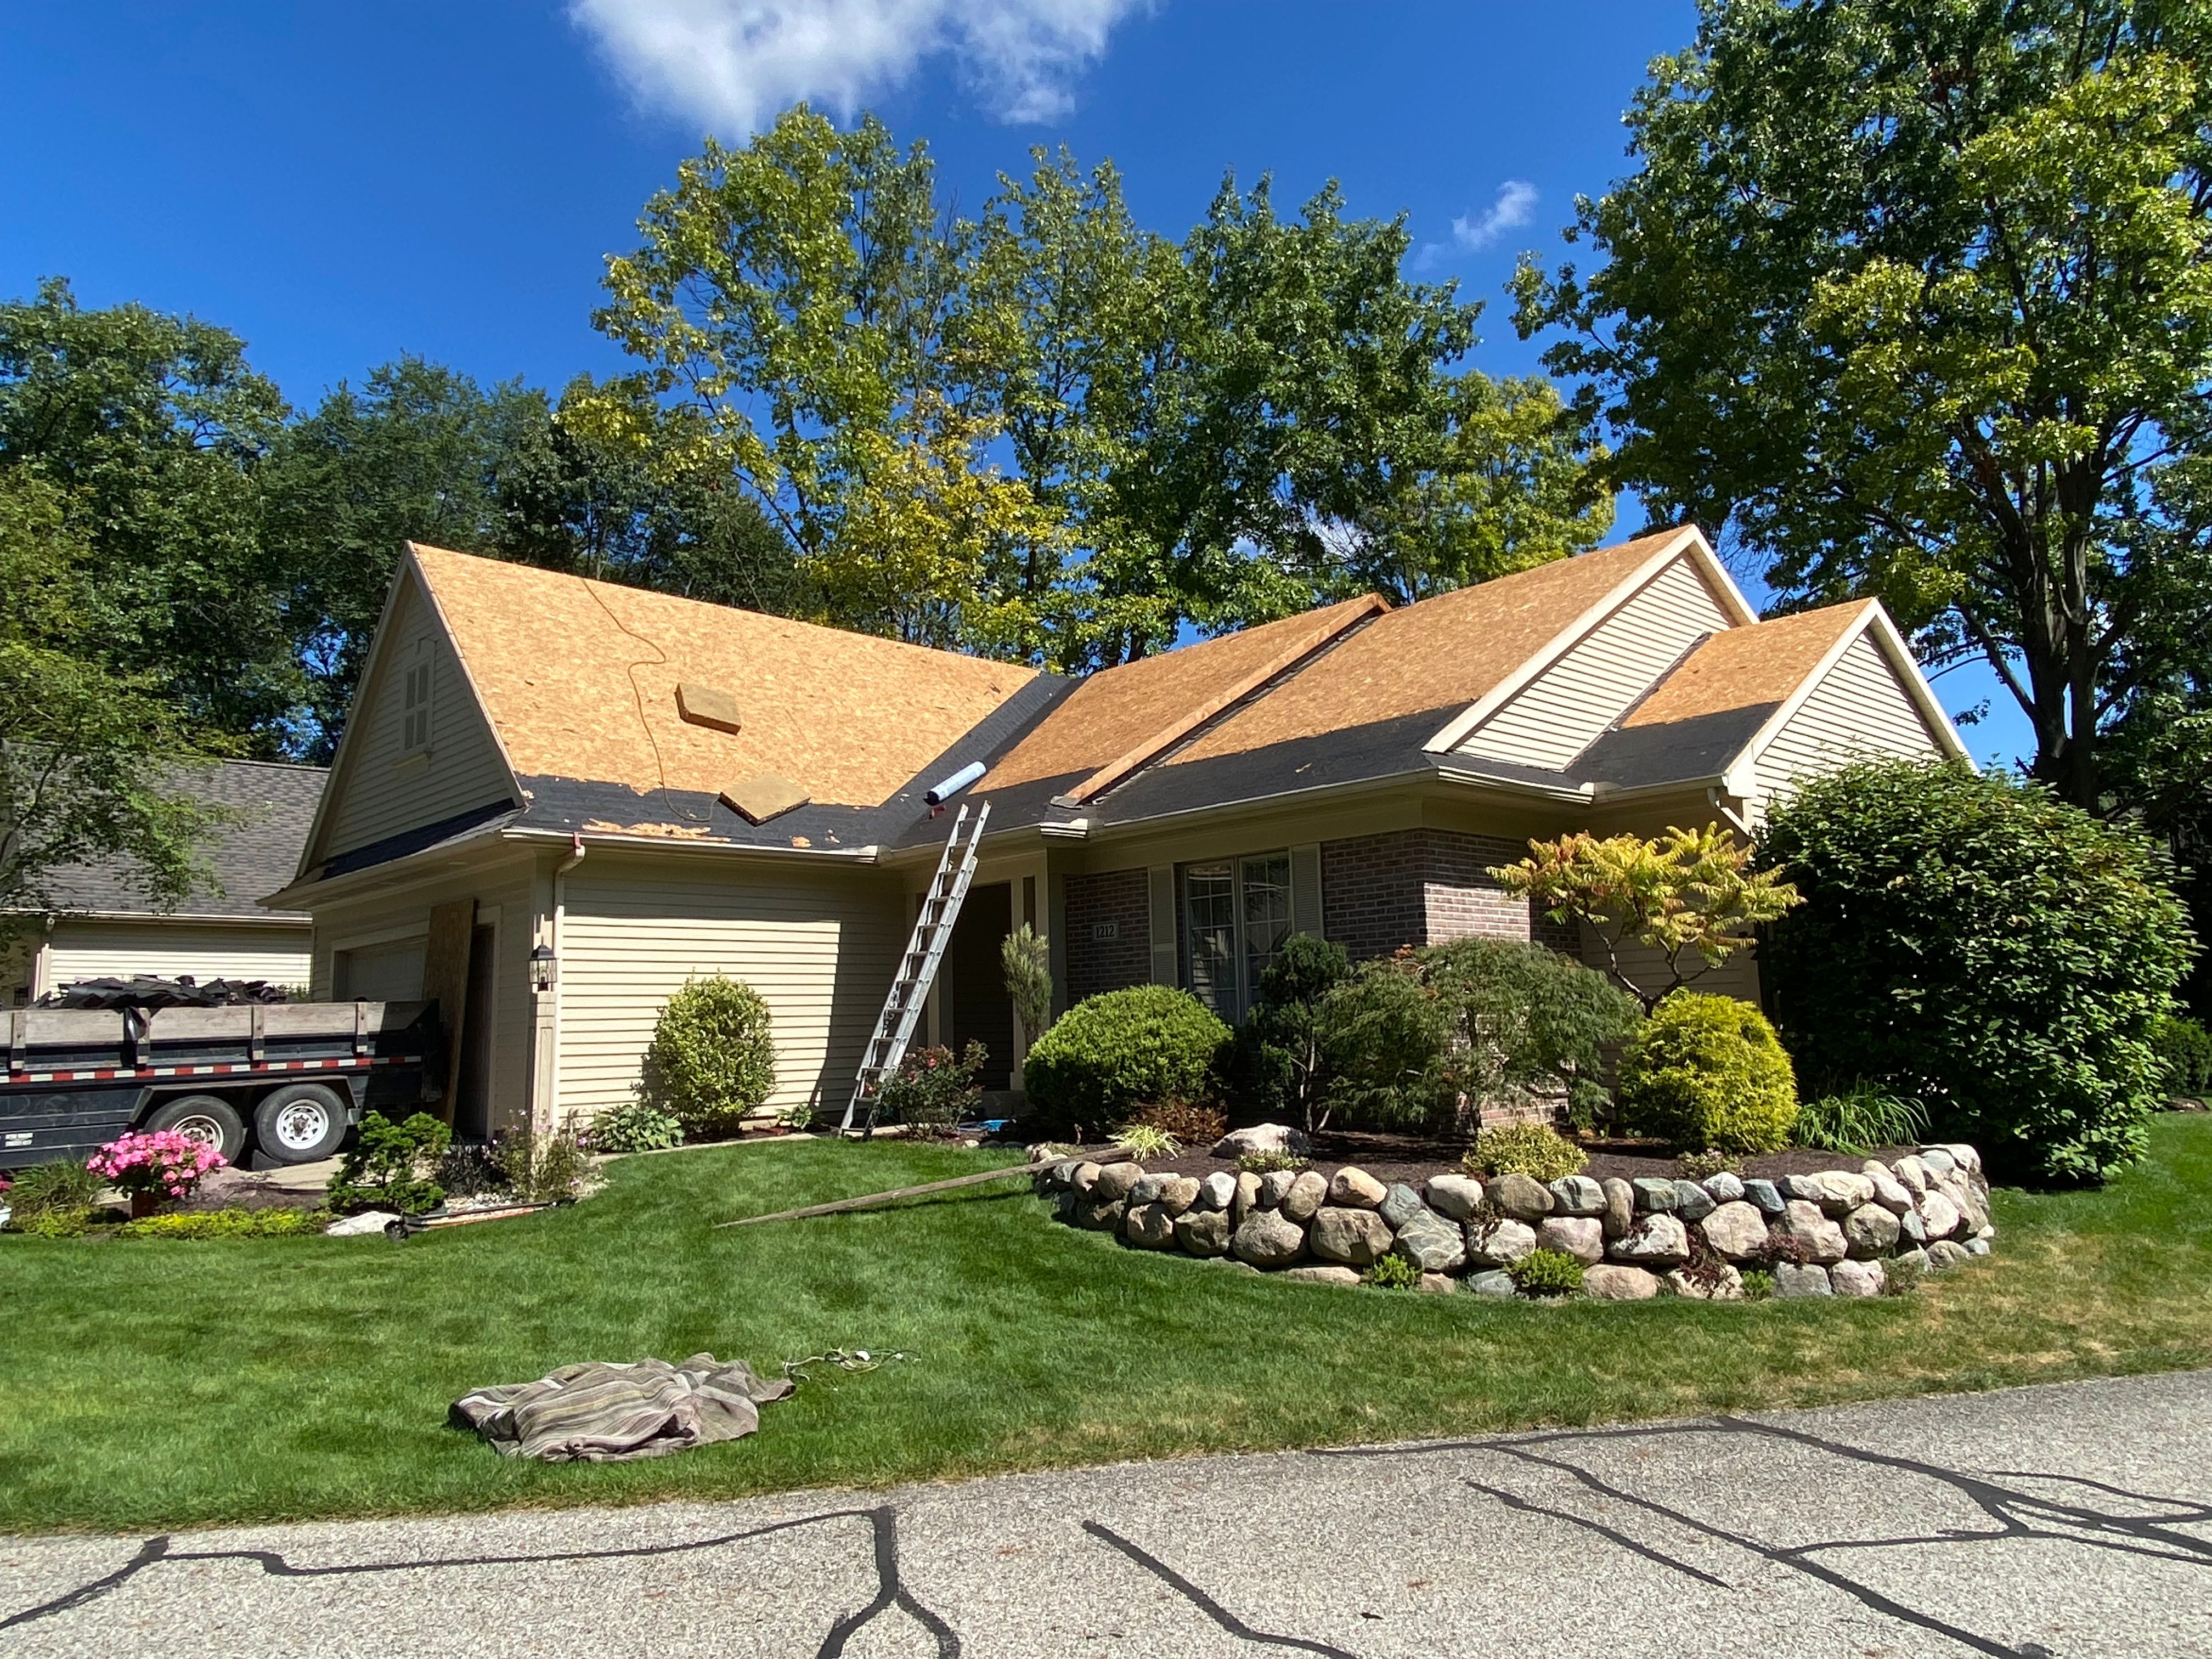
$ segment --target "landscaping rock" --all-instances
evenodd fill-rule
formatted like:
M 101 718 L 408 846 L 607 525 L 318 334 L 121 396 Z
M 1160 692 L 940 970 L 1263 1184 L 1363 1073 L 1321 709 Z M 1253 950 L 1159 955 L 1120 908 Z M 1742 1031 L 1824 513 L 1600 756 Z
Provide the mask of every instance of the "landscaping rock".
M 1327 1202 L 1335 1207 L 1373 1210 L 1379 1206 L 1388 1194 L 1384 1185 L 1363 1170 L 1347 1165 L 1339 1170 L 1328 1183 Z
M 1886 1282 L 1885 1269 L 1879 1261 L 1848 1259 L 1834 1265 L 1830 1270 L 1832 1289 L 1838 1297 L 1863 1297 L 1881 1295 Z
M 1258 1207 L 1264 1209 L 1279 1209 L 1292 1186 L 1303 1172 L 1275 1170 L 1260 1176 L 1260 1188 L 1256 1201 Z
M 1073 1188 L 1079 1192 L 1088 1193 L 1096 1182 L 1101 1172 L 1101 1166 L 1095 1162 L 1085 1161 L 1077 1164 L 1071 1178 Z
M 1913 1194 L 1887 1166 L 1875 1160 L 1867 1160 L 1861 1171 L 1873 1186 L 1873 1200 L 1898 1215 L 1902 1215 L 1913 1207 Z
M 1820 1172 L 1810 1176 L 1796 1178 L 1801 1187 L 1809 1188 L 1800 1194 L 1817 1203 L 1830 1218 L 1839 1220 L 1875 1199 L 1872 1183 L 1863 1176 L 1839 1170 Z
M 1761 1178 L 1746 1178 L 1743 1182 L 1745 1200 L 1752 1203 L 1765 1214 L 1771 1217 L 1782 1215 L 1784 1212 L 1786 1201 L 1773 1182 Z
M 1118 1231 L 1126 1207 L 1123 1200 L 1101 1201 L 1085 1194 L 1078 1204 L 1074 1218 L 1077 1225 L 1088 1230 L 1108 1231 Z
M 1200 1194 L 1195 1208 L 1226 1212 L 1234 1198 L 1237 1189 L 1237 1178 L 1234 1171 L 1217 1170 L 1206 1176 L 1200 1183 Z
M 1774 1224 L 1776 1232 L 1803 1243 L 1814 1261 L 1823 1264 L 1843 1259 L 1848 1254 L 1848 1244 L 1840 1225 L 1827 1218 L 1817 1203 L 1800 1199 L 1789 1200 L 1784 1216 Z
M 1286 1267 L 1304 1252 L 1306 1231 L 1281 1215 L 1280 1211 L 1254 1208 L 1231 1236 L 1230 1249 L 1237 1258 L 1259 1267 Z
M 1943 1143 L 1940 1149 L 1951 1157 L 1962 1170 L 1972 1176 L 1980 1174 L 1983 1161 L 1977 1148 L 1966 1143 Z
M 1328 1206 L 1316 1212 L 1307 1242 L 1315 1255 L 1364 1268 L 1389 1252 L 1394 1244 L 1391 1231 L 1375 1210 Z
M 1328 1182 L 1315 1170 L 1298 1171 L 1284 1192 L 1279 1206 L 1287 1218 L 1303 1224 L 1310 1220 L 1324 1201 L 1328 1190 Z
M 1061 1158 L 1051 1164 L 1044 1172 L 1044 1180 L 1054 1188 L 1065 1188 L 1072 1184 L 1075 1171 L 1079 1166 L 1079 1161 L 1072 1158 Z
M 1449 1273 L 1460 1270 L 1466 1263 L 1464 1233 L 1460 1226 L 1443 1219 L 1423 1206 L 1398 1229 L 1392 1249 L 1431 1273 Z
M 1779 1178 L 1778 1185 L 1785 1199 L 1819 1203 L 1821 1189 L 1812 1175 L 1787 1175 Z
M 1923 1218 L 1917 1208 L 1906 1211 L 1899 1217 L 1900 1236 L 1912 1245 L 1924 1244 L 1929 1239 Z
M 1230 1236 L 1229 1216 L 1221 1209 L 1191 1210 L 1174 1221 L 1175 1241 L 1181 1249 L 1192 1255 L 1204 1257 L 1221 1256 L 1227 1249 Z
M 1498 1176 L 1486 1188 L 1491 1203 L 1504 1215 L 1518 1222 L 1533 1222 L 1549 1213 L 1553 1206 L 1553 1196 L 1545 1186 L 1524 1174 L 1510 1173 Z
M 1651 1299 L 1659 1294 L 1661 1281 L 1656 1274 L 1638 1267 L 1613 1265 L 1601 1265 L 1585 1268 L 1583 1287 L 1587 1295 L 1597 1299 L 1622 1301 Z
M 1959 1166 L 1957 1161 L 1948 1149 L 1942 1146 L 1929 1146 L 1922 1148 L 1918 1155 L 1921 1161 L 1927 1170 L 1931 1180 L 1956 1171 Z
M 1597 1180 L 1584 1175 L 1576 1174 L 1561 1177 L 1549 1183 L 1548 1189 L 1553 1198 L 1553 1214 L 1569 1217 L 1594 1217 L 1604 1215 L 1607 1206 L 1607 1198 L 1602 1186 Z
M 1929 1171 L 1917 1154 L 1906 1154 L 1893 1162 L 1890 1167 L 1899 1182 L 1917 1196 L 1925 1192 L 1929 1183 Z
M 1170 1217 L 1178 1217 L 1194 1206 L 1199 1196 L 1200 1183 L 1197 1178 L 1186 1176 L 1170 1176 L 1165 1178 L 1158 1201 Z
M 1673 1211 L 1679 1201 L 1674 1182 L 1670 1179 L 1647 1176 L 1634 1178 L 1630 1183 L 1634 1192 L 1637 1210 L 1647 1213 L 1662 1213 Z
M 1507 1218 L 1487 1223 L 1468 1223 L 1463 1230 L 1468 1259 L 1471 1265 L 1486 1267 L 1507 1267 L 1523 1259 L 1537 1247 L 1534 1229 L 1522 1222 Z
M 1589 1265 L 1602 1261 L 1606 1246 L 1601 1221 L 1587 1216 L 1555 1216 L 1547 1218 L 1538 1225 L 1538 1246 L 1562 1251 Z
M 1901 1231 L 1898 1217 L 1879 1203 L 1870 1202 L 1853 1210 L 1841 1223 L 1850 1257 L 1866 1261 L 1887 1254 L 1895 1245 Z
M 1128 1203 L 1134 1208 L 1158 1202 L 1166 1182 L 1174 1177 L 1166 1174 L 1146 1173 L 1138 1181 L 1127 1195 Z
M 383 1236 L 387 1224 L 401 1219 L 397 1212 L 371 1210 L 343 1218 L 330 1224 L 325 1228 L 325 1236 L 333 1237 Z
M 1079 1206 L 1087 1201 L 1084 1194 L 1070 1188 L 1055 1194 L 1054 1208 L 1055 1218 L 1065 1224 L 1076 1225 Z
M 1718 1204 L 1740 1200 L 1744 1198 L 1745 1189 L 1743 1180 L 1733 1171 L 1721 1170 L 1706 1178 L 1703 1183 L 1708 1194 Z
M 1706 1239 L 1721 1256 L 1733 1261 L 1750 1259 L 1762 1252 L 1767 1242 L 1767 1219 L 1754 1205 L 1740 1200 L 1721 1204 L 1698 1224 Z
M 1419 1292 L 1428 1294 L 1455 1294 L 1459 1291 L 1460 1281 L 1446 1273 L 1433 1272 L 1424 1272 L 1416 1287 Z
M 1669 1270 L 1665 1276 L 1665 1282 L 1677 1295 L 1691 1299 L 1741 1300 L 1743 1294 L 1741 1275 L 1735 1267 L 1723 1263 L 1718 1279 L 1708 1284 L 1686 1267 Z
M 1634 1189 L 1625 1178 L 1607 1177 L 1600 1183 L 1607 1201 L 1602 1223 L 1604 1234 L 1609 1239 L 1625 1237 L 1634 1223 Z
M 1975 1257 L 1984 1257 L 1990 1254 L 1992 1247 L 1989 1240 L 1978 1236 L 1966 1241 L 1963 1247 L 1969 1255 Z
M 1686 1223 L 1694 1223 L 1709 1215 L 1717 1206 L 1717 1201 L 1702 1184 L 1685 1179 L 1676 1179 L 1674 1183 L 1677 1200 L 1674 1212 Z
M 1627 1235 L 1607 1244 L 1606 1253 L 1611 1260 L 1659 1268 L 1680 1265 L 1688 1255 L 1688 1237 L 1682 1222 L 1673 1214 L 1662 1212 L 1644 1216 Z
M 1778 1300 L 1818 1297 L 1830 1297 L 1835 1293 L 1826 1269 L 1816 1265 L 1800 1267 L 1785 1262 L 1776 1264 L 1773 1269 L 1774 1294 Z
M 1429 1177 L 1424 1189 L 1428 1205 L 1450 1220 L 1464 1223 L 1474 1216 L 1484 1201 L 1484 1188 L 1478 1180 L 1463 1175 L 1448 1174 Z
M 1133 1162 L 1118 1162 L 1100 1167 L 1097 1176 L 1089 1189 L 1093 1200 L 1103 1202 L 1126 1200 L 1146 1173 L 1140 1165 Z
M 1334 1265 L 1308 1265 L 1288 1268 L 1280 1275 L 1284 1279 L 1304 1283 L 1321 1284 L 1348 1288 L 1357 1287 L 1361 1282 L 1361 1275 L 1351 1267 Z
M 1425 1212 L 1425 1207 L 1419 1194 L 1409 1185 L 1401 1182 L 1389 1185 L 1377 1211 L 1386 1224 L 1395 1230 L 1403 1228 L 1414 1215 Z
M 1946 1271 L 1972 1258 L 1964 1246 L 1948 1240 L 1942 1240 L 1928 1245 L 1926 1251 L 1929 1269 L 1936 1272 Z
M 1160 1249 L 1170 1248 L 1174 1242 L 1174 1218 L 1158 1202 L 1129 1206 L 1125 1214 L 1122 1231 L 1125 1240 L 1134 1248 Z
M 1249 1152 L 1275 1152 L 1303 1157 L 1310 1153 L 1310 1144 L 1305 1133 L 1291 1126 L 1269 1123 L 1252 1126 L 1231 1132 L 1212 1146 L 1211 1155 L 1231 1160 Z
M 1476 1295 L 1505 1297 L 1512 1297 L 1516 1292 L 1510 1273 L 1501 1269 L 1489 1269 L 1469 1274 L 1464 1281 L 1467 1291 Z
M 1256 1209 L 1261 1181 L 1257 1175 L 1249 1171 L 1240 1171 L 1236 1176 L 1231 1213 L 1233 1225 L 1241 1226 L 1248 1217 Z
M 1919 1212 L 1929 1241 L 1947 1239 L 1958 1231 L 1964 1219 L 1962 1213 L 1954 1201 L 1942 1192 L 1930 1189 L 1920 1200 Z

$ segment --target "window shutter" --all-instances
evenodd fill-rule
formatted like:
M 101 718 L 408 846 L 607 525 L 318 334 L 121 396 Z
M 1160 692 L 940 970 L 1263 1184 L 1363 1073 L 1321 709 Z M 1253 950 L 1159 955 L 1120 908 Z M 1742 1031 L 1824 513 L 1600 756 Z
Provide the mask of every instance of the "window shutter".
M 1290 849 L 1292 932 L 1318 938 L 1322 936 L 1324 925 L 1321 877 L 1321 850 L 1318 844 L 1293 845 Z
M 1173 986 L 1180 983 L 1175 872 L 1173 866 L 1158 866 L 1148 869 L 1152 979 L 1154 983 Z

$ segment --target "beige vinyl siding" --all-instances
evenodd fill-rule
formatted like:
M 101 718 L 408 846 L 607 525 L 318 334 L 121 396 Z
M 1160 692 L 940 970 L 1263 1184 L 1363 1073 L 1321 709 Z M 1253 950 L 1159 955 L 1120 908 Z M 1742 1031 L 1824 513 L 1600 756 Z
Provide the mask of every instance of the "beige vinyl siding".
M 1755 774 L 1752 812 L 1754 822 L 1763 822 L 1769 805 L 1799 781 L 1863 757 L 1928 756 L 1943 751 L 1890 661 L 1870 634 L 1863 633 L 1850 645 L 1802 704 L 1753 759 Z
M 597 852 L 566 878 L 560 937 L 559 1110 L 583 1119 L 632 1097 L 659 1011 L 689 977 L 720 974 L 748 982 L 768 1000 L 777 1055 L 774 1108 L 841 1104 L 886 994 L 907 933 L 897 878 L 860 868 L 809 869 L 794 863 L 736 867 L 693 857 L 629 857 Z
M 1678 556 L 1611 616 L 1567 651 L 1460 744 L 1459 753 L 1551 769 L 1562 769 L 1629 709 L 1698 639 L 1730 625 L 1730 618 L 1687 556 Z
M 315 856 L 325 859 L 513 795 L 513 786 L 485 720 L 417 582 L 405 580 L 379 651 L 375 673 L 360 702 L 341 772 L 333 781 L 330 816 L 324 827 Z M 404 731 L 406 672 L 426 650 L 432 661 L 428 760 L 409 760 Z
M 1718 967 L 1709 969 L 1692 953 L 1685 965 L 1692 976 L 1686 988 L 1697 992 L 1731 996 L 1758 1006 L 1762 999 L 1754 951 L 1738 951 Z M 1623 945 L 1618 951 L 1621 971 L 1640 989 L 1656 991 L 1671 985 L 1672 976 L 1662 951 L 1631 942 Z M 1582 927 L 1583 958 L 1587 964 L 1604 971 L 1608 964 L 1607 952 L 1594 927 Z
M 200 981 L 218 977 L 264 981 L 284 986 L 308 984 L 311 968 L 311 937 L 309 928 L 232 926 L 182 921 L 118 922 L 61 921 L 52 935 L 45 991 L 87 978 L 190 975 Z

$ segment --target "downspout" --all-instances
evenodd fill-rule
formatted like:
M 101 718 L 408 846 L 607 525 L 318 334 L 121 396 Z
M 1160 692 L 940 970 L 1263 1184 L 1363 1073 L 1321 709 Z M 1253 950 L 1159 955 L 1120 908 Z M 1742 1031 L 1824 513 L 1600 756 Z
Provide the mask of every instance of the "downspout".
M 550 1133 L 561 1121 L 559 1095 L 560 1019 L 565 975 L 562 964 L 566 877 L 585 859 L 586 850 L 579 832 L 572 831 L 570 854 L 553 867 L 548 943 L 552 949 L 555 963 L 550 993 L 541 995 L 540 1001 L 550 1000 L 550 1007 L 538 1011 L 546 1034 L 542 1062 L 546 1068 L 546 1085 L 540 1092 L 545 1121 L 532 1127 L 539 1133 Z

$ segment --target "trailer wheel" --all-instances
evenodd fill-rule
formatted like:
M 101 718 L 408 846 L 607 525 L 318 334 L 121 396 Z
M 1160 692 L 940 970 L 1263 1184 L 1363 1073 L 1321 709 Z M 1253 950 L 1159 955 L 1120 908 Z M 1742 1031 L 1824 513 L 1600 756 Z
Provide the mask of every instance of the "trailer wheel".
M 346 1104 L 336 1091 L 320 1083 L 297 1083 L 279 1087 L 263 1097 L 253 1109 L 257 1143 L 262 1154 L 283 1164 L 308 1164 L 334 1155 L 345 1136 L 349 1122 Z
M 162 1101 L 148 1116 L 143 1126 L 148 1131 L 173 1131 L 217 1151 L 228 1164 L 234 1165 L 244 1152 L 246 1137 L 244 1122 L 237 1110 L 228 1102 L 212 1095 L 187 1095 Z

